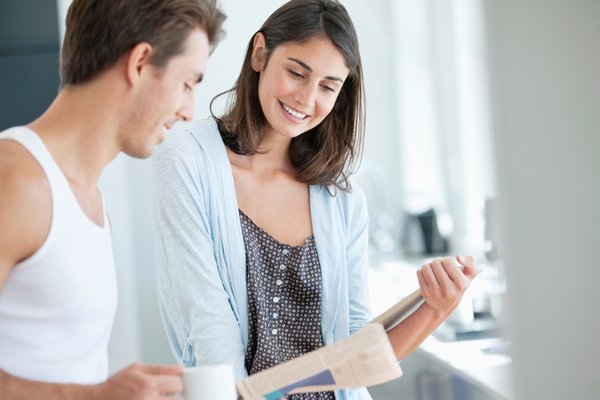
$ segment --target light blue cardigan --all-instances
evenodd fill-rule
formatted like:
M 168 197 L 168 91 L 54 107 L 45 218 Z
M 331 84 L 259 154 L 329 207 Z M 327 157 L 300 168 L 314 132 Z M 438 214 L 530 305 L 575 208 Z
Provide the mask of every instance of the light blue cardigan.
M 233 363 L 238 380 L 245 376 L 244 359 L 248 341 L 247 293 L 245 252 L 231 167 L 215 121 L 211 119 L 178 125 L 178 130 L 170 133 L 153 158 L 154 218 L 157 258 L 157 288 L 160 311 L 174 355 L 187 366 L 208 364 Z M 321 327 L 324 344 L 330 344 L 353 333 L 371 320 L 369 305 L 367 276 L 368 216 L 363 192 L 354 183 L 351 193 L 339 191 L 332 197 L 324 187 L 310 185 L 310 207 L 313 231 L 322 272 Z M 337 392 L 337 399 L 371 399 L 364 389 Z

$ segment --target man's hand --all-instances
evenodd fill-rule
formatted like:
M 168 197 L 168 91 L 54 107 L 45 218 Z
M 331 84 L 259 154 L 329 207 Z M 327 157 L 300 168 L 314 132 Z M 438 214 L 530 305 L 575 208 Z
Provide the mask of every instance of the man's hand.
M 144 400 L 157 399 L 163 396 L 167 397 L 180 392 L 183 390 L 183 384 L 181 378 L 183 367 L 180 365 L 169 366 L 165 365 L 155 365 L 133 364 L 111 376 L 108 380 L 96 386 L 95 391 L 94 399 L 103 400 Z

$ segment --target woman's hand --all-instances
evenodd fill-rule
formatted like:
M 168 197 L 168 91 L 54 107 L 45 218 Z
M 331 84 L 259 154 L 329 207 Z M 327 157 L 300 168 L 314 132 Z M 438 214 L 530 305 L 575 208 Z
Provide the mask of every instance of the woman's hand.
M 417 277 L 425 302 L 435 310 L 440 317 L 447 318 L 450 314 L 458 305 L 464 293 L 469 286 L 472 280 L 478 273 L 473 257 L 465 257 L 458 255 L 456 260 L 450 257 L 435 259 L 429 263 L 422 266 L 417 272 Z M 456 261 L 462 265 L 462 271 L 458 266 Z

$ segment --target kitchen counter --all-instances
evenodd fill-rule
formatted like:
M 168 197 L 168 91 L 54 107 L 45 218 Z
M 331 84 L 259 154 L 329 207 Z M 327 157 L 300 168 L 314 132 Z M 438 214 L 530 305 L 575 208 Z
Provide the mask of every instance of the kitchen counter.
M 511 370 L 511 361 L 509 356 L 495 351 L 495 349 L 505 347 L 506 341 L 501 338 L 490 338 L 471 340 L 449 341 L 441 341 L 433 335 L 426 339 L 417 351 L 429 360 L 435 367 L 445 370 L 462 379 L 494 399 L 512 399 Z M 385 310 L 418 287 L 416 275 L 417 264 L 406 261 L 394 261 L 378 264 L 377 268 L 371 268 L 369 275 L 370 290 L 373 315 L 376 316 Z

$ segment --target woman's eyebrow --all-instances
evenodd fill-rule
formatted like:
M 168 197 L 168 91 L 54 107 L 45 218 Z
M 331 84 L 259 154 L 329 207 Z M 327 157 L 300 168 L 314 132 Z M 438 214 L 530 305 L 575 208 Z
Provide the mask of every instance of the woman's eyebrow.
M 296 63 L 300 65 L 301 67 L 310 72 L 313 72 L 313 69 L 308 65 L 304 62 L 298 59 L 290 57 L 287 58 L 287 59 Z M 334 81 L 338 81 L 344 84 L 344 80 L 338 77 L 332 76 L 326 76 L 325 79 Z

